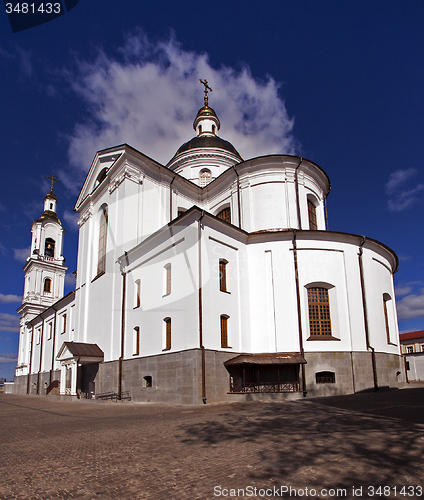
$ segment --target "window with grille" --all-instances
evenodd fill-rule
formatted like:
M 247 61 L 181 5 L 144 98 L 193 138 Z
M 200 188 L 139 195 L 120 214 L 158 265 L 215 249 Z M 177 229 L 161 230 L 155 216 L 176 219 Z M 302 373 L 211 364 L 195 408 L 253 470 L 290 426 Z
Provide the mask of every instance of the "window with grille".
M 104 273 L 106 269 L 106 247 L 107 237 L 108 217 L 107 210 L 105 207 L 102 212 L 100 217 L 99 234 L 98 262 L 97 269 L 97 275 Z
M 316 207 L 312 201 L 308 199 L 308 209 L 309 229 L 312 230 L 317 230 L 317 222 L 316 211 Z
M 220 291 L 227 291 L 227 261 L 221 259 L 219 262 L 219 273 Z
M 228 347 L 228 316 L 224 315 L 221 315 L 220 319 L 221 325 L 221 348 Z
M 329 301 L 329 296 L 327 288 L 316 287 L 308 288 L 308 304 L 309 314 L 310 336 L 331 336 L 331 325 Z
M 217 215 L 217 217 L 229 223 L 231 223 L 231 212 L 229 207 L 227 207 L 220 211 Z
M 208 169 L 204 169 L 200 171 L 200 187 L 204 187 L 205 186 L 211 182 L 211 171 Z
M 409 353 L 413 353 L 414 351 L 414 347 L 412 346 L 407 346 L 406 348 L 406 352 Z
M 166 318 L 164 319 L 165 325 L 165 350 L 170 350 L 171 348 L 171 318 Z
M 328 371 L 324 371 L 322 372 L 316 373 L 316 383 L 319 384 L 326 384 L 331 383 L 331 384 L 335 383 L 335 373 L 333 372 Z

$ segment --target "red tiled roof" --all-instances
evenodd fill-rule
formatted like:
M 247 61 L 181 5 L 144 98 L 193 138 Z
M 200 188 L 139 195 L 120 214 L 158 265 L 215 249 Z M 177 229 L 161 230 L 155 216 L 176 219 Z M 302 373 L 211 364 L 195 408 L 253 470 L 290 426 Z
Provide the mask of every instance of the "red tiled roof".
M 401 333 L 399 336 L 401 342 L 405 340 L 409 340 L 421 338 L 424 338 L 424 330 L 420 330 L 422 331 L 409 332 L 405 333 Z

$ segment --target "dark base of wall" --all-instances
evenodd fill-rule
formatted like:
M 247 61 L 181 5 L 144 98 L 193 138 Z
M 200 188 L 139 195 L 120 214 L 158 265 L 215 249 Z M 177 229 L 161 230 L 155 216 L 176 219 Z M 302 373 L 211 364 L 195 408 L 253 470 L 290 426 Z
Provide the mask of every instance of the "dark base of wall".
M 198 349 L 145 357 L 139 357 L 122 361 L 122 391 L 129 391 L 133 402 L 156 402 L 186 404 L 203 404 L 202 377 L 202 351 Z M 318 353 L 305 353 L 306 364 L 305 368 L 307 397 L 348 394 L 374 389 L 374 382 L 371 352 L 320 352 Z M 271 400 L 290 400 L 304 398 L 303 392 L 291 393 L 267 393 L 229 394 L 229 374 L 222 363 L 240 353 L 205 350 L 205 390 L 207 403 L 230 401 Z M 378 387 L 401 388 L 406 383 L 403 360 L 401 356 L 382 353 L 376 353 L 376 366 Z M 118 392 L 119 361 L 100 363 L 95 380 L 95 393 L 99 394 L 112 391 Z M 38 374 L 32 374 L 29 378 L 29 393 L 45 395 L 50 379 L 50 371 Z M 15 377 L 15 393 L 26 394 L 28 376 Z M 316 374 L 321 372 L 334 372 L 334 383 L 317 383 Z M 52 379 L 59 379 L 60 372 L 56 371 Z

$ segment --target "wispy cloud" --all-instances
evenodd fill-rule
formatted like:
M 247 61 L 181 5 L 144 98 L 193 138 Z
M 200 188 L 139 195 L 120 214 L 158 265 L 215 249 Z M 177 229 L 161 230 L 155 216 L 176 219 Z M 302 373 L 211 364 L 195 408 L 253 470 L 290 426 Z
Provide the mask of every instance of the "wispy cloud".
M 408 320 L 413 319 L 420 318 L 424 317 L 424 289 L 422 289 L 420 293 L 411 294 L 407 295 L 399 301 L 397 301 L 397 305 L 398 317 L 401 320 Z
M 0 363 L 4 364 L 13 363 L 17 363 L 17 354 L 15 353 L 3 353 L 5 354 L 0 354 Z
M 123 47 L 113 56 L 100 51 L 94 60 L 79 60 L 74 71 L 68 74 L 73 89 L 85 102 L 90 113 L 86 122 L 77 124 L 70 139 L 69 152 L 70 163 L 80 175 L 76 181 L 75 175 L 68 175 L 66 181 L 69 187 L 75 189 L 75 182 L 79 184 L 97 150 L 126 142 L 160 162 L 167 163 L 181 144 L 190 139 L 193 134 L 192 124 L 198 109 L 203 106 L 203 89 L 199 82 L 199 78 L 207 79 L 213 90 L 208 101 L 218 114 L 222 126 L 220 135 L 234 144 L 244 158 L 271 153 L 295 153 L 298 146 L 293 135 L 294 120 L 288 114 L 283 100 L 280 95 L 280 84 L 269 75 L 259 79 L 252 75 L 247 64 L 236 68 L 222 66 L 218 68 L 212 67 L 207 54 L 185 51 L 173 37 L 164 41 L 154 42 L 138 31 L 128 36 Z
M 415 185 L 415 187 L 408 188 L 408 182 L 417 174 L 417 170 L 413 168 L 408 168 L 410 169 L 398 170 L 389 175 L 389 179 L 385 185 L 386 193 L 388 196 L 388 209 L 393 212 L 400 212 L 412 206 L 418 201 L 420 192 L 424 190 L 424 184 L 419 183 Z
M 19 317 L 16 315 L 14 315 L 6 313 L 0 313 L 0 331 L 17 332 L 19 331 Z
M 71 287 L 75 287 L 76 283 L 75 275 L 74 275 L 71 273 L 67 273 L 65 276 L 65 281 L 64 279 L 65 284 Z
M 19 261 L 22 262 L 26 262 L 28 257 L 30 256 L 30 247 L 26 247 L 28 248 L 20 249 L 13 249 L 14 257 L 14 259 Z
M 78 227 L 77 223 L 79 218 L 79 214 L 75 212 L 73 212 L 69 210 L 65 210 L 64 215 L 63 213 L 63 218 L 67 225 L 66 229 L 69 230 L 74 231 L 78 231 Z
M 0 303 L 18 303 L 22 302 L 22 297 L 20 296 L 9 294 L 5 295 L 0 293 Z

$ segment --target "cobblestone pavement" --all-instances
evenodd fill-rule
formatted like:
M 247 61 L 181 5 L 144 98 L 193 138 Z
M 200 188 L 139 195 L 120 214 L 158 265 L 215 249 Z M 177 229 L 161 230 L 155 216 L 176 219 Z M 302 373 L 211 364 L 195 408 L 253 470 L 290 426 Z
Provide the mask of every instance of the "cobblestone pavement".
M 424 486 L 424 387 L 338 397 L 307 399 L 289 402 L 251 402 L 197 406 L 124 403 L 102 403 L 94 401 L 65 402 L 44 397 L 0 395 L 1 432 L 0 437 L 0 499 L 146 499 L 161 500 L 233 498 L 289 498 L 290 490 L 285 494 L 284 487 L 292 488 L 291 497 L 322 498 L 328 488 L 327 497 L 361 498 L 419 498 L 418 485 Z M 367 486 L 386 486 L 386 494 L 371 496 Z M 404 490 L 404 496 L 400 492 L 402 486 L 413 486 L 415 490 Z

